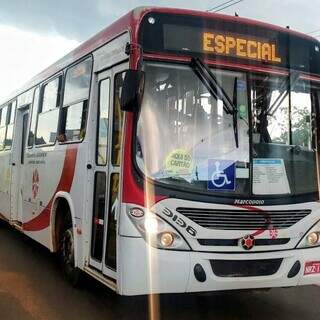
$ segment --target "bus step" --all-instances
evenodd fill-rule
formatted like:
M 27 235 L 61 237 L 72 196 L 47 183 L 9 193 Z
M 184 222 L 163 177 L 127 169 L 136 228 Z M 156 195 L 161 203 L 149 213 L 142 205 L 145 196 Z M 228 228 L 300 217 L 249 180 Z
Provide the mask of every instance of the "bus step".
M 18 221 L 11 221 L 11 223 L 10 223 L 13 227 L 19 231 L 23 232 L 21 231 L 23 231 L 22 222 Z
M 115 281 L 115 280 L 112 279 L 103 275 L 103 274 L 94 269 L 91 268 L 87 266 L 84 269 L 85 272 L 94 278 L 98 281 L 104 284 L 110 288 L 111 289 L 115 291 L 117 290 L 117 285 Z

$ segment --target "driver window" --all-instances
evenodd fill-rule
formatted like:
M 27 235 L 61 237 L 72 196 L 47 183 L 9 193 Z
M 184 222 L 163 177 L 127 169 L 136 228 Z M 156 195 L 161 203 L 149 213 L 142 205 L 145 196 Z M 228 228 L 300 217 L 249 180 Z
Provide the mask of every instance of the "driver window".
M 289 144 L 289 99 L 287 89 L 287 83 L 288 79 L 284 77 L 254 76 L 252 83 L 252 88 L 251 97 L 253 105 L 253 139 L 254 143 L 268 143 Z

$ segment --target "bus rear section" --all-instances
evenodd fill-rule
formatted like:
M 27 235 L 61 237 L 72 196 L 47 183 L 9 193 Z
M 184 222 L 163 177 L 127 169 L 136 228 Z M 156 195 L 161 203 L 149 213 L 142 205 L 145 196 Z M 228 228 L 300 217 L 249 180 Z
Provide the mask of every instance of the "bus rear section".
M 286 30 L 245 20 L 198 14 L 188 15 L 185 11 L 160 11 L 146 12 L 141 22 L 138 40 L 144 58 L 138 63 L 144 76 L 144 90 L 135 106 L 128 109 L 128 101 L 122 101 L 126 111 L 122 201 L 119 225 L 118 253 L 119 293 L 127 295 L 153 293 L 188 292 L 283 287 L 314 284 L 320 281 L 319 238 L 318 140 L 317 129 L 319 109 L 319 43 L 311 38 Z

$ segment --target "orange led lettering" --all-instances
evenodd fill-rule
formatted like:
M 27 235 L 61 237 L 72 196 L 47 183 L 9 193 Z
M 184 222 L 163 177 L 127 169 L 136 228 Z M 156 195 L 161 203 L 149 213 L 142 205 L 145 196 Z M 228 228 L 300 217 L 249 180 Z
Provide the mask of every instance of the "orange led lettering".
M 258 42 L 258 47 L 257 51 L 258 55 L 258 60 L 261 60 L 262 59 L 261 52 L 261 46 L 262 46 L 261 42 Z
M 237 56 L 244 57 L 246 57 L 247 56 L 246 49 L 247 40 L 243 39 L 237 39 L 236 44 L 237 42 L 237 47 L 236 45 L 237 50 L 236 52 Z
M 217 35 L 215 38 L 215 44 L 216 44 L 215 48 L 215 52 L 223 54 L 226 50 L 225 45 L 225 37 L 221 35 Z
M 272 52 L 271 47 L 268 43 L 264 43 L 262 46 L 262 51 L 261 55 L 263 60 L 270 61 L 272 61 Z
M 217 34 L 206 32 L 203 35 L 203 49 L 205 52 L 209 52 L 218 54 L 222 55 L 239 57 L 244 58 L 261 61 L 265 61 L 277 63 L 281 63 L 282 59 L 277 54 L 277 48 L 276 44 L 272 44 L 266 41 L 256 41 L 256 40 L 237 37 L 230 35 Z
M 272 47 L 272 61 L 275 62 L 281 63 L 282 59 L 281 61 L 281 58 L 276 56 L 276 45 L 274 44 L 270 47 Z
M 258 57 L 257 48 L 257 42 L 255 41 L 250 41 L 250 39 L 247 43 L 247 54 L 248 58 L 255 59 L 259 58 Z
M 228 36 L 226 38 L 226 54 L 230 54 L 230 49 L 232 49 L 236 47 L 236 42 L 235 38 Z
M 205 51 L 214 52 L 214 49 L 212 45 L 212 41 L 214 40 L 214 34 L 210 33 L 204 33 L 203 36 L 203 47 Z

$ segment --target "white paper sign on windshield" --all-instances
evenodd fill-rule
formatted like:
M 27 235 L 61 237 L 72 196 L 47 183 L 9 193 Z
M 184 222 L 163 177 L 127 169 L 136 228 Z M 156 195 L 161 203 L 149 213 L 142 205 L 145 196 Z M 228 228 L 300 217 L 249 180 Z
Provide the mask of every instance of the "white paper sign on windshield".
M 283 194 L 290 194 L 290 188 L 287 176 L 283 159 L 264 159 L 253 159 L 253 193 L 257 195 Z

